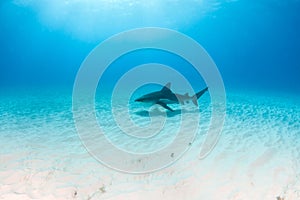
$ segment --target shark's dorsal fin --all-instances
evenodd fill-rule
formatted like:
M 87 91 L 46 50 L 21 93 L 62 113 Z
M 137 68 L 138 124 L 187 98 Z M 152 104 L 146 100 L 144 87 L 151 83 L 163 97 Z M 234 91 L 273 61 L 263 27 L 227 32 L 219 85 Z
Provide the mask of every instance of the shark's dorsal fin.
M 189 96 L 188 93 L 185 93 L 184 96 L 187 97 Z
M 169 82 L 162 88 L 161 92 L 170 92 L 171 83 Z

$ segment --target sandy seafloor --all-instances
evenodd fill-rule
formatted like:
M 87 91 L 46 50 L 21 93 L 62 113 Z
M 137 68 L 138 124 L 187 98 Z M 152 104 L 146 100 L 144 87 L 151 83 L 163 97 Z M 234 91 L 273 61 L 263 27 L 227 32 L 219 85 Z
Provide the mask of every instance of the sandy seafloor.
M 88 154 L 78 137 L 72 117 L 72 101 L 71 94 L 59 92 L 33 92 L 15 94 L 12 92 L 0 94 L 0 199 L 18 199 L 22 200 L 31 199 L 91 199 L 128 200 L 198 200 L 202 199 L 213 200 L 260 200 L 275 200 L 278 195 L 287 200 L 295 200 L 300 199 L 300 100 L 299 96 L 287 94 L 264 94 L 240 92 L 227 92 L 227 113 L 223 132 L 215 149 L 204 160 L 199 160 L 197 156 L 208 126 L 210 113 L 208 94 L 200 100 L 201 124 L 199 133 L 190 150 L 177 162 L 171 166 L 155 173 L 139 175 L 124 174 L 105 167 Z M 134 104 L 132 118 L 141 122 L 149 120 L 144 114 L 147 107 Z M 170 122 L 175 125 L 180 115 L 169 116 Z M 118 139 L 118 134 L 113 132 L 114 128 L 109 130 L 113 139 Z M 107 116 L 98 113 L 99 120 L 105 120 Z M 120 113 L 127 111 L 127 107 L 118 107 Z M 125 146 L 132 148 L 129 141 L 123 141 Z M 106 104 L 101 103 L 97 108 L 102 109 Z M 164 141 L 166 134 L 162 134 L 160 141 Z M 186 107 L 188 111 L 195 107 Z M 153 117 L 162 117 L 158 115 Z

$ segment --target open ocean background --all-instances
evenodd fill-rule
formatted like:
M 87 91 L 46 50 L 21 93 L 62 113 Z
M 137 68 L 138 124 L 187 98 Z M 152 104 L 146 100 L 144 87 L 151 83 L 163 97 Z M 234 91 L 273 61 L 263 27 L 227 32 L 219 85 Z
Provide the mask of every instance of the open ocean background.
M 222 199 L 239 200 L 265 199 L 275 200 L 278 195 L 286 200 L 300 199 L 300 28 L 300 0 L 263 0 L 259 1 L 233 0 L 138 1 L 130 0 L 117 1 L 111 0 L 70 1 L 66 0 L 1 0 L 0 6 L 0 199 L 109 199 L 114 200 L 131 199 L 135 200 L 166 199 Z M 152 174 L 136 175 L 123 174 L 104 167 L 88 154 L 77 135 L 72 114 L 72 96 L 73 84 L 81 64 L 86 57 L 98 44 L 114 34 L 131 29 L 144 27 L 159 27 L 173 29 L 188 35 L 202 45 L 215 62 L 222 76 L 226 90 L 227 102 L 226 119 L 220 139 L 216 147 L 206 159 L 200 161 L 197 156 L 211 117 L 210 95 L 206 94 L 199 100 L 201 120 L 200 130 L 190 151 L 171 167 Z M 152 151 L 171 142 L 170 133 L 177 128 L 181 113 L 167 113 L 168 124 L 160 136 L 142 144 L 121 137 L 120 130 L 114 126 L 110 110 L 110 97 L 99 93 L 96 99 L 96 117 L 103 125 L 110 139 L 125 149 L 132 151 Z M 129 66 L 153 62 L 162 63 L 180 69 L 185 69 L 189 64 L 173 59 L 169 54 L 156 51 L 148 50 L 127 55 L 127 58 L 118 60 L 106 74 L 105 81 L 113 85 Z M 128 105 L 121 99 L 116 109 L 120 116 L 126 115 L 128 106 L 132 120 L 141 125 L 149 124 L 149 107 L 134 103 Z M 186 72 L 186 78 L 192 82 L 194 87 L 199 90 L 206 86 L 192 73 Z M 151 107 L 150 112 L 157 123 L 165 117 L 163 109 Z M 183 109 L 192 118 L 197 117 L 194 106 L 188 106 Z M 128 123 L 126 130 L 135 130 Z M 185 127 L 185 132 L 189 134 L 189 128 Z

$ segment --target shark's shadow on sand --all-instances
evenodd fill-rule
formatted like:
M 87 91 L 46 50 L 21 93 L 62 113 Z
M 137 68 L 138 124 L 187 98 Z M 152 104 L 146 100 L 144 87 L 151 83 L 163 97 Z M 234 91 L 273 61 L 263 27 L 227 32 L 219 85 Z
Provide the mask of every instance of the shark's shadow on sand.
M 156 117 L 161 116 L 174 117 L 183 113 L 197 113 L 200 111 L 196 109 L 194 110 L 188 110 L 182 109 L 184 110 L 178 109 L 171 111 L 162 111 L 158 109 L 155 109 L 150 111 L 146 110 L 143 110 L 135 112 L 133 113 L 142 117 Z

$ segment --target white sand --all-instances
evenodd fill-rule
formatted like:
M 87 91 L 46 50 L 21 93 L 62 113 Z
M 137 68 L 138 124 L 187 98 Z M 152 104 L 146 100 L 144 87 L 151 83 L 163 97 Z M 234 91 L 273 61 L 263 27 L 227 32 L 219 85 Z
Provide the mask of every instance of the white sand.
M 88 199 L 131 200 L 152 200 L 156 199 L 171 200 L 198 200 L 202 199 L 215 200 L 251 200 L 256 199 L 275 200 L 278 195 L 287 200 L 296 200 L 300 198 L 300 105 L 287 99 L 265 98 L 255 96 L 247 97 L 237 94 L 229 97 L 228 106 L 228 113 L 223 133 L 218 144 L 212 153 L 201 161 L 197 157 L 204 134 L 200 133 L 192 148 L 180 161 L 165 169 L 151 174 L 137 175 L 124 174 L 109 169 L 101 165 L 85 151 L 76 134 L 69 111 L 65 111 L 65 107 L 34 118 L 29 115 L 23 115 L 11 110 L 5 110 L 5 117 L 0 119 L 0 139 L 1 143 L 0 160 L 0 199 L 8 200 L 23 199 Z M 5 109 L 4 103 L 0 106 L 3 114 Z M 18 102 L 14 104 L 16 109 L 20 106 Z M 22 106 L 27 103 L 23 101 Z

